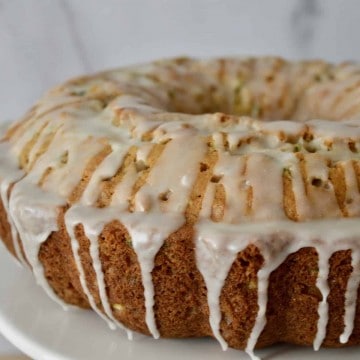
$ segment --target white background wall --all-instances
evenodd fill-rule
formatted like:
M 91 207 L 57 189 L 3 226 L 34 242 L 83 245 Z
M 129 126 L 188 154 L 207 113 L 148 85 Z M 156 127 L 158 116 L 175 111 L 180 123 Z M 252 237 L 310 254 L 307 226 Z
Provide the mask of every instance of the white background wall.
M 355 0 L 0 0 L 0 120 L 17 118 L 50 86 L 76 74 L 163 57 L 179 55 L 205 56 L 231 54 L 279 54 L 290 58 L 321 57 L 331 60 L 360 59 L 360 0 Z
M 354 0 L 0 0 L 0 121 L 18 118 L 49 87 L 69 77 L 82 73 L 164 57 L 183 55 L 204 56 L 234 54 L 276 54 L 291 58 L 321 57 L 334 61 L 349 59 L 360 60 L 360 0 Z M 13 350 L 0 339 L 0 353 Z

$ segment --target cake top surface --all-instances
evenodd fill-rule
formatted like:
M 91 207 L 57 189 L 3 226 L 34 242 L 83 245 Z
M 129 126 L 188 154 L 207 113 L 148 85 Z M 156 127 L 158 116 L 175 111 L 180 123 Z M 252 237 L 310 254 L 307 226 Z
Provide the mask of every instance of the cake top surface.
M 183 58 L 115 70 L 73 80 L 52 90 L 37 103 L 24 118 L 10 129 L 5 138 L 12 155 L 31 182 L 73 204 L 103 207 L 114 206 L 132 212 L 161 212 L 185 214 L 187 221 L 194 224 L 199 218 L 232 224 L 256 221 L 290 220 L 301 221 L 324 218 L 359 216 L 360 209 L 359 184 L 357 178 L 359 174 L 360 108 L 357 98 L 360 90 L 360 67 L 350 63 L 334 65 L 319 61 L 296 62 L 290 63 L 278 58 L 195 60 Z

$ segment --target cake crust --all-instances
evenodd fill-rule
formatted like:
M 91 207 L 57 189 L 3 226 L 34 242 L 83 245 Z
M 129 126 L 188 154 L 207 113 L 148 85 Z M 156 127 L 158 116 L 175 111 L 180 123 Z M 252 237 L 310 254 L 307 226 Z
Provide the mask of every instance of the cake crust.
M 166 240 L 156 257 L 153 278 L 155 290 L 155 313 L 161 337 L 196 337 L 213 336 L 208 322 L 209 314 L 205 284 L 197 268 L 194 254 L 193 231 L 190 227 L 183 227 Z M 322 296 L 316 286 L 317 270 L 317 254 L 315 248 L 304 248 L 288 256 L 285 262 L 271 274 L 269 289 L 269 301 L 266 315 L 267 323 L 257 344 L 258 349 L 280 342 L 311 346 L 315 335 L 318 318 L 317 308 Z M 103 268 L 108 289 L 109 300 L 113 307 L 115 317 L 130 329 L 149 335 L 145 320 L 144 292 L 137 257 L 128 241 L 127 230 L 118 222 L 114 221 L 107 225 L 101 235 L 99 243 Z M 255 246 L 249 246 L 246 250 L 238 254 L 226 280 L 220 300 L 220 305 L 223 316 L 221 327 L 222 334 L 231 347 L 244 349 L 257 314 L 257 272 L 261 267 L 263 260 L 260 252 Z M 81 286 L 77 269 L 72 254 L 70 243 L 61 215 L 59 217 L 59 231 L 55 233 L 42 245 L 39 256 L 44 266 L 47 279 L 56 292 L 66 303 L 85 308 L 91 308 Z M 344 305 L 347 282 L 351 272 L 351 251 L 338 251 L 331 256 L 329 280 L 330 285 L 329 308 L 329 320 L 326 337 L 322 345 L 326 347 L 341 347 L 359 344 L 360 332 L 360 304 L 357 302 L 354 330 L 347 344 L 341 344 L 338 339 L 343 330 Z M 77 230 L 83 266 L 87 275 L 86 279 L 97 305 L 101 307 L 95 274 L 92 267 L 88 241 L 80 225 Z M 4 240 L 8 226 L 4 220 L 6 216 L 1 212 L 1 236 Z M 5 243 L 14 256 L 13 249 Z

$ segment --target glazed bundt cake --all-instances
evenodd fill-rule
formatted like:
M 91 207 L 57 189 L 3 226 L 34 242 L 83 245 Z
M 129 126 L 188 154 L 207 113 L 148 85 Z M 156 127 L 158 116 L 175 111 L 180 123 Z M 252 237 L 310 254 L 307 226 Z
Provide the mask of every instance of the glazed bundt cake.
M 288 62 L 278 58 L 196 60 L 181 58 L 110 71 L 72 80 L 46 94 L 23 118 L 8 129 L 0 144 L 1 219 L 0 234 L 7 248 L 18 260 L 31 268 L 39 285 L 57 302 L 92 308 L 111 326 L 124 328 L 130 336 L 132 330 L 157 337 L 215 337 L 224 349 L 228 346 L 245 350 L 255 359 L 254 348 L 281 342 L 305 345 L 338 347 L 360 343 L 360 303 L 358 299 L 360 274 L 360 66 L 352 63 L 330 64 L 320 61 Z

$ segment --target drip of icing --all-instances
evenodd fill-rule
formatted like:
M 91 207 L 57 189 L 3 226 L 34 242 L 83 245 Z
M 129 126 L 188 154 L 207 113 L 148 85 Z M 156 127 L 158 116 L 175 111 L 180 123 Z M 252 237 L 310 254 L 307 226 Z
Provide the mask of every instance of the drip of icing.
M 19 169 L 17 163 L 13 157 L 8 156 L 10 148 L 8 143 L 0 142 L 0 195 L 2 203 L 6 212 L 8 222 L 10 226 L 11 231 L 11 235 L 16 256 L 20 264 L 25 264 L 25 260 L 21 251 L 20 246 L 18 240 L 18 233 L 15 225 L 12 219 L 9 215 L 9 205 L 8 192 L 11 184 L 20 180 L 24 176 L 24 172 Z M 0 137 L 4 134 L 5 127 L 9 124 L 5 123 L 0 126 Z
M 205 232 L 200 232 L 196 237 L 196 256 L 198 268 L 204 279 L 207 289 L 207 295 L 210 317 L 210 324 L 213 334 L 220 344 L 224 352 L 228 347 L 227 342 L 225 341 L 220 332 L 221 313 L 220 308 L 220 297 L 222 288 L 232 264 L 236 258 L 238 252 L 242 251 L 247 246 L 242 243 L 233 245 L 227 236 L 222 237 L 221 235 L 215 239 Z M 219 246 L 221 246 L 221 253 L 219 250 Z M 217 243 L 221 241 L 221 245 Z
M 126 328 L 116 320 L 112 313 L 111 306 L 108 300 L 104 278 L 100 259 L 98 241 L 101 233 L 105 225 L 113 219 L 118 218 L 115 209 L 100 209 L 77 205 L 69 209 L 65 216 L 65 221 L 67 230 L 70 236 L 72 249 L 78 271 L 80 275 L 80 282 L 92 308 L 106 321 L 111 330 L 115 330 L 117 326 L 126 331 L 129 339 L 132 339 L 132 332 Z M 105 311 L 105 315 L 100 311 L 87 285 L 84 271 L 80 257 L 79 250 L 79 244 L 76 238 L 75 231 L 76 226 L 81 224 L 83 225 L 85 234 L 90 242 L 90 254 L 97 281 L 101 303 Z
M 7 215 L 7 219 L 10 226 L 11 231 L 11 235 L 15 252 L 16 257 L 18 260 L 20 264 L 25 264 L 25 260 L 21 251 L 18 239 L 18 232 L 15 225 L 14 221 L 13 221 L 11 216 Z M 10 185 L 10 183 L 6 180 L 2 180 L 0 186 L 0 194 L 3 206 L 6 211 L 6 214 L 9 214 L 9 205 L 8 192 Z
M 117 218 L 116 214 L 113 208 L 106 209 L 99 209 L 92 207 L 95 203 L 99 194 L 99 184 L 105 178 L 112 177 L 120 166 L 126 153 L 125 148 L 113 146 L 113 150 L 102 162 L 96 170 L 90 180 L 79 202 L 79 203 L 85 206 L 77 205 L 70 208 L 65 215 L 65 221 L 71 223 L 72 227 L 70 233 L 72 247 L 80 277 L 80 282 L 86 294 L 93 309 L 107 322 L 109 327 L 113 330 L 117 326 L 126 331 L 129 339 L 133 338 L 132 332 L 119 323 L 113 315 L 111 307 L 107 296 L 105 283 L 99 256 L 98 239 L 100 234 L 107 222 Z M 79 253 L 78 254 L 79 246 L 74 233 L 75 226 L 81 224 L 83 225 L 85 234 L 90 242 L 90 254 L 97 281 L 101 303 L 105 311 L 105 315 L 100 311 L 95 303 L 94 299 L 87 286 L 86 280 Z
M 360 283 L 360 252 L 356 249 L 352 249 L 352 272 L 348 281 L 347 288 L 345 295 L 345 308 L 344 323 L 345 325 L 344 330 L 340 337 L 340 342 L 344 344 L 348 342 L 351 335 L 353 331 L 354 325 L 354 321 L 356 314 L 357 298 L 357 294 Z
M 9 202 L 8 193 L 10 185 L 20 180 L 24 176 L 24 172 L 19 169 L 17 164 L 12 157 L 8 157 L 9 144 L 5 143 L 0 143 L 0 194 L 3 205 L 7 215 L 7 219 L 10 226 L 11 231 L 11 235 L 16 256 L 20 263 L 21 264 L 25 264 L 25 260 L 21 251 L 20 246 L 18 240 L 18 232 L 14 222 L 9 214 Z
M 254 242 L 260 249 L 265 262 L 262 267 L 258 272 L 257 276 L 258 298 L 258 311 L 257 316 L 246 346 L 245 350 L 252 360 L 260 360 L 254 353 L 255 346 L 266 324 L 266 312 L 268 297 L 269 278 L 271 274 L 286 258 L 289 254 L 299 249 L 294 250 L 294 244 L 292 241 L 292 234 L 282 234 L 280 229 L 280 233 L 270 234 L 259 238 Z M 276 241 L 276 249 L 272 248 L 270 244 L 274 241 Z
M 114 330 L 115 326 L 112 321 L 109 320 L 107 316 L 106 316 L 99 310 L 91 293 L 87 285 L 86 281 L 85 274 L 81 261 L 79 253 L 79 249 L 80 247 L 75 234 L 75 228 L 78 223 L 76 219 L 72 218 L 70 210 L 65 214 L 64 218 L 67 231 L 69 235 L 72 251 L 74 258 L 79 274 L 80 283 L 84 292 L 88 299 L 89 303 L 91 307 L 102 319 L 106 321 L 110 329 Z
M 327 298 L 330 292 L 330 289 L 327 281 L 329 273 L 329 259 L 332 253 L 328 253 L 325 248 L 321 250 L 323 251 L 318 251 L 318 258 L 319 256 L 318 265 L 319 269 L 316 284 L 322 296 L 322 300 L 320 302 L 318 306 L 318 313 L 319 317 L 317 325 L 317 331 L 315 339 L 313 345 L 315 351 L 318 351 L 326 335 L 326 328 L 328 321 L 328 313 L 329 307 L 327 302 Z
M 58 214 L 58 207 L 64 205 L 64 200 L 56 195 L 43 191 L 40 187 L 25 178 L 15 184 L 12 190 L 9 202 L 9 213 L 19 233 L 27 259 L 32 269 L 37 282 L 45 291 L 47 295 L 66 309 L 68 307 L 56 294 L 48 282 L 45 275 L 43 266 L 38 257 L 41 245 L 47 240 L 52 233 L 58 230 L 57 220 Z
M 184 221 L 183 215 L 168 213 L 124 213 L 119 216 L 120 220 L 128 230 L 132 240 L 133 247 L 137 255 L 140 266 L 144 291 L 146 314 L 146 323 L 150 332 L 155 339 L 160 337 L 156 324 L 153 307 L 154 305 L 154 288 L 151 275 L 154 265 L 155 257 L 166 239 L 176 230 L 180 228 Z
M 303 247 L 315 247 L 319 255 L 319 272 L 316 284 L 323 297 L 318 307 L 319 320 L 313 348 L 319 348 L 325 336 L 328 317 L 328 262 L 332 252 L 351 249 L 353 271 L 348 281 L 345 304 L 344 331 L 340 340 L 347 343 L 353 329 L 359 280 L 360 254 L 358 247 L 358 218 L 322 220 L 298 224 L 287 220 L 283 207 L 283 169 L 290 170 L 298 220 L 328 216 L 337 218 L 342 215 L 332 185 L 328 183 L 328 161 L 360 159 L 343 139 L 360 138 L 359 120 L 338 123 L 321 120 L 313 120 L 300 124 L 289 121 L 266 122 L 240 117 L 223 118 L 223 114 L 204 115 L 170 114 L 156 106 L 168 103 L 168 93 L 148 76 L 154 73 L 175 88 L 184 86 L 173 73 L 161 70 L 161 66 L 152 65 L 141 69 L 135 81 L 130 69 L 106 74 L 111 80 L 94 80 L 78 86 L 87 95 L 96 97 L 98 88 L 119 95 L 103 110 L 102 101 L 71 96 L 70 90 L 80 91 L 75 85 L 62 87 L 39 102 L 31 119 L 10 140 L 11 146 L 0 144 L 0 163 L 1 195 L 11 228 L 15 251 L 21 256 L 21 251 L 16 239 L 18 230 L 27 258 L 38 282 L 53 299 L 61 303 L 47 282 L 38 255 L 41 244 L 57 229 L 58 209 L 82 178 L 88 160 L 93 158 L 109 144 L 113 150 L 94 171 L 78 204 L 71 206 L 64 217 L 81 283 L 93 309 L 112 326 L 116 323 L 108 299 L 99 255 L 98 238 L 105 225 L 114 219 L 120 221 L 128 229 L 140 266 L 144 290 L 147 326 L 154 338 L 159 337 L 154 314 L 154 288 L 151 275 L 156 255 L 167 237 L 184 223 L 184 212 L 199 163 L 206 153 L 205 139 L 211 134 L 219 160 L 214 170 L 224 175 L 220 180 L 227 194 L 223 222 L 215 224 L 203 219 L 196 225 L 197 233 L 195 239 L 197 264 L 207 286 L 211 328 L 224 350 L 227 345 L 220 331 L 221 316 L 220 305 L 221 290 L 237 253 L 253 243 L 258 247 L 265 262 L 258 272 L 258 313 L 245 350 L 255 360 L 254 348 L 266 324 L 267 294 L 270 274 L 292 253 Z M 99 194 L 99 184 L 104 178 L 115 174 L 130 146 L 138 146 L 136 161 L 145 161 L 155 143 L 163 143 L 170 140 L 145 182 L 135 195 L 135 214 L 126 210 L 134 182 L 140 176 L 134 163 L 130 165 L 115 191 L 110 207 L 103 210 L 92 208 Z M 341 93 L 358 82 L 351 77 L 352 67 L 347 66 L 336 75 L 345 78 L 331 88 L 321 85 L 313 87 L 304 97 L 306 111 L 297 110 L 300 119 L 332 107 Z M 82 224 L 90 243 L 90 251 L 104 314 L 98 308 L 87 286 L 75 232 L 77 224 Z M 346 188 L 346 209 L 350 216 L 359 216 L 360 200 L 354 168 L 348 160 L 343 166 Z M 287 85 L 284 79 L 265 86 L 254 76 L 240 92 L 248 95 L 262 93 L 263 85 L 271 91 L 271 102 L 283 101 L 284 107 L 292 107 L 291 100 L 282 98 Z M 306 129 L 315 135 L 316 154 L 309 154 L 311 147 L 303 151 L 303 165 L 308 177 L 304 180 L 299 162 L 292 153 L 292 141 L 284 143 L 283 136 L 299 141 Z M 209 218 L 216 188 L 214 184 L 208 184 L 200 215 Z M 252 191 L 250 215 L 241 207 L 245 201 L 245 191 L 234 201 L 243 183 Z M 55 129 L 59 129 L 47 151 L 36 159 L 47 138 Z M 28 152 L 27 175 L 17 169 L 17 160 Z M 253 69 L 261 79 L 267 70 L 267 62 L 259 60 Z M 346 99 L 337 105 L 337 113 L 349 113 L 351 105 Z M 305 91 L 309 78 L 302 84 L 294 85 L 295 96 Z M 184 91 L 184 104 L 196 108 L 196 103 Z M 237 62 L 229 62 L 227 71 L 238 75 Z M 207 77 L 196 78 L 202 86 L 212 84 Z M 328 186 L 310 186 L 312 177 Z M 314 77 L 302 70 L 297 77 Z M 332 149 L 323 150 L 327 141 L 331 141 Z M 153 137 L 149 142 L 143 140 L 150 131 Z M 8 201 L 8 187 L 15 182 L 14 186 Z M 239 163 L 235 160 L 235 156 L 243 156 Z M 42 175 L 50 169 L 46 176 L 42 184 Z M 170 197 L 160 195 L 169 190 Z M 65 153 L 66 162 L 59 159 Z
M 250 356 L 252 360 L 258 360 L 259 358 L 254 354 L 254 350 L 259 337 L 266 324 L 266 317 L 265 317 L 268 298 L 268 290 L 269 280 L 268 282 L 270 269 L 266 267 L 266 262 L 264 267 L 258 271 L 257 277 L 258 281 L 258 312 L 256 320 L 248 340 L 245 352 Z

